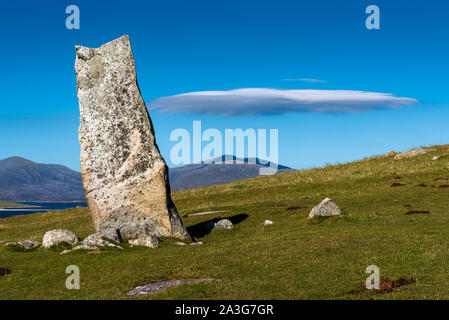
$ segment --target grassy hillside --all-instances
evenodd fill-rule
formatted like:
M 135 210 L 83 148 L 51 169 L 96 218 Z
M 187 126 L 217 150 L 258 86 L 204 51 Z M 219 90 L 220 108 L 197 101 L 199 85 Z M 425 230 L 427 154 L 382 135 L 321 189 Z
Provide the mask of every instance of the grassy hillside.
M 245 180 L 226 185 L 177 192 L 172 195 L 181 215 L 202 211 L 229 210 L 221 213 L 183 218 L 185 225 L 205 243 L 200 246 L 176 247 L 171 239 L 164 239 L 157 250 L 139 247 L 104 250 L 99 253 L 75 252 L 60 256 L 58 251 L 35 250 L 31 252 L 17 252 L 0 245 L 0 267 L 10 268 L 11 274 L 0 277 L 0 298 L 11 299 L 270 299 L 449 299 L 449 188 L 439 186 L 449 184 L 444 178 L 449 178 L 449 146 L 438 146 L 436 151 L 409 159 L 394 160 L 392 156 L 379 156 L 352 163 Z M 64 211 L 0 219 L 0 242 L 27 239 L 41 240 L 45 231 L 57 228 L 68 228 L 83 238 L 93 232 L 87 209 L 78 208 Z M 381 277 L 395 278 L 416 278 L 416 284 L 402 287 L 387 294 L 378 294 L 359 287 L 366 280 L 365 268 L 373 264 L 380 268 Z M 162 279 L 205 278 L 220 278 L 224 281 L 193 284 L 172 288 L 155 295 L 129 298 L 126 293 L 134 287 Z M 310 209 L 326 197 L 334 198 L 342 210 L 343 217 L 307 220 Z M 203 223 L 219 217 L 231 217 L 237 223 L 232 230 L 215 230 L 208 234 L 197 231 Z M 65 268 L 73 263 L 81 269 L 81 290 L 67 290 L 65 286 Z M 410 210 L 427 210 L 429 214 L 405 215 Z M 264 219 L 274 220 L 274 226 L 263 227 Z M 440 155 L 440 160 L 432 161 L 434 155 Z M 405 186 L 392 187 L 394 182 Z M 350 290 L 360 291 L 349 295 Z

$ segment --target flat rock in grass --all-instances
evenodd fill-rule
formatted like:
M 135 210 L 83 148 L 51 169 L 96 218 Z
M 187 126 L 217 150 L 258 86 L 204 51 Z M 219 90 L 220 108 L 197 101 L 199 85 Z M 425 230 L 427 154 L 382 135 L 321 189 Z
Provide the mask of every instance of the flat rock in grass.
M 312 218 L 316 216 L 320 216 L 327 217 L 341 215 L 341 211 L 335 201 L 329 198 L 325 198 L 321 203 L 317 205 L 310 211 L 309 218 Z
M 175 242 L 174 245 L 181 246 L 186 246 L 187 244 L 183 242 Z
M 232 229 L 233 227 L 233 226 L 232 222 L 228 219 L 222 219 L 215 223 L 214 225 L 214 229 Z
M 264 222 L 264 226 L 268 226 L 273 225 L 273 221 L 269 220 L 265 220 Z
M 143 246 L 155 249 L 156 248 L 157 248 L 159 244 L 159 240 L 157 237 L 148 235 L 150 236 L 145 236 L 135 239 L 130 240 L 128 241 L 131 246 Z
M 410 158 L 415 156 L 422 155 L 435 150 L 436 149 L 417 148 L 415 149 L 409 150 L 395 155 L 394 159 L 398 160 L 401 159 L 406 158 Z
M 89 245 L 85 244 L 82 244 L 77 246 L 72 249 L 68 250 L 65 250 L 60 253 L 62 255 L 72 251 L 79 250 L 99 251 L 100 249 L 96 246 Z
M 441 159 L 440 158 L 440 156 L 435 156 L 431 159 L 434 161 Z
M 66 230 L 60 229 L 58 230 L 52 230 L 45 233 L 42 244 L 44 248 L 49 248 L 54 245 L 56 245 L 60 243 L 65 242 L 70 244 L 73 245 L 79 242 L 79 237 L 74 233 L 69 230 Z
M 30 250 L 39 247 L 41 243 L 37 241 L 29 240 L 20 240 L 22 241 L 6 243 L 9 246 L 17 246 L 21 247 L 26 250 Z
M 221 281 L 216 279 L 210 278 L 200 278 L 198 279 L 188 279 L 172 280 L 157 282 L 142 286 L 139 286 L 127 293 L 131 296 L 134 295 L 145 295 L 157 293 L 171 287 L 179 286 L 180 285 L 194 283 L 210 281 Z
M 202 245 L 204 243 L 200 241 L 198 242 L 193 242 L 189 244 L 192 246 Z

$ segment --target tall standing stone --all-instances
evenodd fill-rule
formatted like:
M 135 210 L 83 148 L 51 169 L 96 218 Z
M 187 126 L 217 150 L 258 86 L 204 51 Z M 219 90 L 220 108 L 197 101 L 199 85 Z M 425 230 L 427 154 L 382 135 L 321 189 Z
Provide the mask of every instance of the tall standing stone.
M 76 56 L 75 69 L 77 76 L 77 89 L 80 111 L 79 139 L 81 146 L 81 170 L 85 195 L 95 229 L 99 231 L 109 229 L 119 229 L 123 238 L 137 238 L 143 235 L 170 236 L 182 239 L 191 239 L 185 229 L 170 195 L 170 188 L 168 180 L 168 168 L 158 149 L 152 123 L 138 87 L 134 60 L 128 36 L 125 35 L 96 49 L 76 45 Z

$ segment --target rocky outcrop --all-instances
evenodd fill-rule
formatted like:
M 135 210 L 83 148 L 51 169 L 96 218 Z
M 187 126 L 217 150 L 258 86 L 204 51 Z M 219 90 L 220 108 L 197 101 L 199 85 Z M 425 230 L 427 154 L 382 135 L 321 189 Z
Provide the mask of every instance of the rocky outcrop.
M 312 218 L 316 216 L 321 216 L 328 217 L 332 216 L 341 215 L 341 211 L 335 201 L 329 198 L 325 198 L 321 203 L 314 207 L 312 209 L 309 215 L 309 218 Z
M 410 158 L 418 155 L 422 155 L 432 151 L 434 151 L 434 149 L 422 148 L 418 148 L 410 150 L 400 153 L 399 153 L 396 155 L 395 155 L 394 159 L 397 160 L 405 158 Z
M 168 168 L 158 149 L 152 123 L 138 87 L 134 60 L 128 36 L 124 36 L 95 49 L 77 46 L 75 68 L 77 76 L 77 89 L 80 111 L 79 139 L 81 146 L 81 169 L 84 191 L 95 229 L 99 231 L 106 229 L 119 229 L 123 239 L 137 238 L 143 235 L 162 236 L 170 236 L 182 239 L 191 239 L 185 228 L 171 199 L 168 178 Z
M 72 245 L 77 244 L 79 240 L 78 236 L 74 233 L 68 230 L 53 230 L 46 232 L 43 238 L 42 245 L 45 248 L 49 248 L 60 243 L 64 242 Z

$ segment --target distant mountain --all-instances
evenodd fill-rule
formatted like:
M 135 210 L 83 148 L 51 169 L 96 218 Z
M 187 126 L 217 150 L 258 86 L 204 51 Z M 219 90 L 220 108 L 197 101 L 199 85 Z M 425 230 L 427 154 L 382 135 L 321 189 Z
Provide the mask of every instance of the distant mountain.
M 82 181 L 80 173 L 61 165 L 36 163 L 20 157 L 12 157 L 0 161 L 0 200 L 15 201 L 84 201 Z M 195 188 L 227 183 L 242 179 L 250 178 L 258 176 L 260 168 L 269 167 L 269 163 L 263 165 L 259 159 L 240 159 L 232 156 L 233 164 L 224 164 L 225 156 L 219 158 L 205 161 L 200 164 L 193 164 L 170 169 L 169 173 L 171 189 L 176 190 Z M 293 171 L 289 167 L 278 165 L 278 172 Z
M 79 200 L 84 201 L 84 196 L 82 186 L 81 174 L 66 167 L 61 165 L 47 164 L 40 164 L 18 157 L 12 157 L 0 161 L 0 199 L 12 201 L 66 201 Z
M 169 173 L 171 189 L 176 190 L 204 187 L 219 184 L 223 184 L 242 179 L 252 178 L 258 176 L 260 168 L 269 167 L 270 163 L 266 164 L 262 164 L 261 160 L 257 158 L 249 158 L 241 159 L 234 156 L 228 158 L 233 160 L 231 164 L 225 164 L 225 156 L 223 156 L 218 158 L 196 164 L 187 165 L 170 169 Z M 295 170 L 286 166 L 278 165 L 278 173 Z

